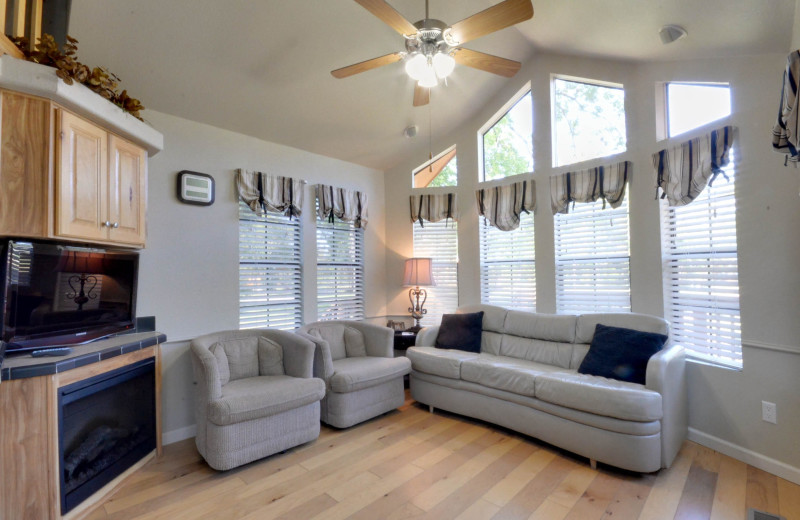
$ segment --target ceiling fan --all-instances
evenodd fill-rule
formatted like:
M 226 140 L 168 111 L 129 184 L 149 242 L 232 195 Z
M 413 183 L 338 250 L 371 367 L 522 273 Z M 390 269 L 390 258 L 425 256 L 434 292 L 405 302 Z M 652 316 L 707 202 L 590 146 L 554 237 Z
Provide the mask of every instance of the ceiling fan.
M 531 0 L 506 0 L 449 26 L 444 21 L 428 18 L 428 0 L 425 3 L 425 18 L 412 24 L 384 0 L 354 0 L 404 37 L 406 51 L 392 53 L 331 71 L 335 78 L 343 78 L 406 59 L 406 71 L 416 82 L 413 105 L 418 106 L 429 104 L 430 88 L 438 84 L 438 80 L 446 78 L 458 64 L 507 77 L 513 77 L 521 66 L 519 62 L 460 47 L 464 43 L 532 18 L 533 8 Z

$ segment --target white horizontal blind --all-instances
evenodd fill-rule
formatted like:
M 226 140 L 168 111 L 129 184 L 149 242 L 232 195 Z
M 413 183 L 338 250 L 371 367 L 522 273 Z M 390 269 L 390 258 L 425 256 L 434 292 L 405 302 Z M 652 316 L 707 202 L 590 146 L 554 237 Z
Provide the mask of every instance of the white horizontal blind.
M 302 325 L 302 273 L 301 250 L 301 228 L 299 218 L 290 219 L 280 214 L 268 212 L 262 217 L 257 216 L 247 205 L 240 201 L 239 206 L 239 296 L 240 308 L 239 325 L 240 329 L 259 328 L 274 328 L 286 330 L 293 330 Z
M 721 175 L 692 202 L 686 206 L 669 208 L 665 203 L 662 207 L 663 267 L 666 318 L 671 322 L 671 337 L 674 342 L 685 347 L 691 355 L 710 361 L 736 367 L 742 365 L 736 226 L 735 216 L 736 210 L 734 191 L 735 169 L 731 150 L 731 163 L 724 169 L 730 180 L 726 181 Z
M 424 307 L 429 312 L 420 320 L 423 326 L 438 325 L 441 321 L 441 316 L 446 313 L 453 313 L 458 306 L 458 252 L 457 223 L 452 220 L 443 220 L 435 223 L 424 221 L 424 228 L 418 223 L 413 223 L 414 257 L 427 257 L 432 258 L 432 265 L 435 287 L 425 287 L 428 297 Z
M 511 231 L 502 231 L 484 222 L 479 222 L 480 234 L 480 255 L 481 299 L 482 303 L 500 306 L 505 308 L 533 312 L 536 306 L 535 252 L 534 239 L 534 214 L 521 213 L 519 227 Z
M 344 222 L 337 219 L 332 223 L 327 221 L 317 220 L 317 307 L 319 320 L 360 320 L 365 317 L 364 294 L 364 264 L 363 229 L 355 227 L 352 222 Z
M 570 207 L 570 214 L 557 214 L 554 218 L 554 233 L 556 256 L 556 279 L 557 313 L 615 312 L 629 312 L 631 308 L 630 298 L 628 198 L 626 194 L 621 206 L 615 209 L 608 205 L 603 210 L 603 201 L 599 200 L 592 203 L 578 203 Z

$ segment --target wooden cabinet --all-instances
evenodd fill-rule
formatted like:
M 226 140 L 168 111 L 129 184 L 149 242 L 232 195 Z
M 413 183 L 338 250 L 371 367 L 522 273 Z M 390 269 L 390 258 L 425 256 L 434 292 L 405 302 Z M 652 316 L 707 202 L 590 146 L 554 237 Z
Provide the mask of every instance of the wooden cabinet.
M 55 193 L 56 219 L 55 233 L 56 237 L 138 246 L 145 246 L 146 183 L 146 152 L 141 148 L 104 130 L 98 126 L 59 108 L 59 154 L 56 164 L 56 189 Z
M 47 100 L 2 89 L 0 93 L 0 236 L 59 239 L 131 247 L 144 247 L 146 235 L 147 152 L 142 148 Z

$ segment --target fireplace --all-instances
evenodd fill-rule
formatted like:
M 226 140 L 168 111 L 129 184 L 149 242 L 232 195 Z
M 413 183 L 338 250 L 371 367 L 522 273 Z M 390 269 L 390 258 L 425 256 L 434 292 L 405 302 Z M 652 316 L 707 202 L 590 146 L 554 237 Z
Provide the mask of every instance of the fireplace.
M 144 457 L 156 448 L 155 360 L 151 358 L 59 388 L 58 394 L 59 414 L 59 444 L 61 513 L 65 514 Z

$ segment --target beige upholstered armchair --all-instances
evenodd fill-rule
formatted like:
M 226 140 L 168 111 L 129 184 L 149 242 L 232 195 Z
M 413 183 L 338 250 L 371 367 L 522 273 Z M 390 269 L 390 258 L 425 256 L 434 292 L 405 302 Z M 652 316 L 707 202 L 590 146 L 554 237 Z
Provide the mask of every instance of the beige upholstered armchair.
M 394 335 L 392 329 L 356 321 L 326 321 L 308 324 L 297 330 L 298 335 L 309 339 L 316 344 L 314 360 L 314 375 L 326 382 L 326 394 L 321 403 L 321 421 L 338 428 L 345 428 L 395 409 L 403 404 L 405 399 L 403 377 L 410 372 L 411 362 L 405 357 L 394 357 L 393 339 Z
M 316 439 L 320 431 L 320 401 L 325 393 L 325 386 L 322 380 L 313 377 L 313 361 L 315 344 L 292 333 L 275 330 L 259 329 L 221 332 L 199 337 L 192 341 L 190 347 L 198 390 L 196 405 L 197 449 L 211 467 L 218 470 L 227 470 Z

